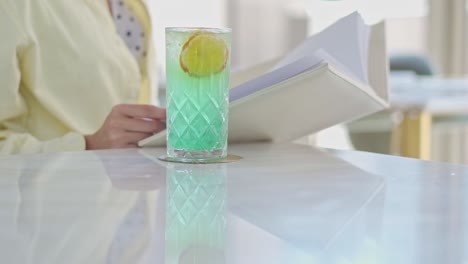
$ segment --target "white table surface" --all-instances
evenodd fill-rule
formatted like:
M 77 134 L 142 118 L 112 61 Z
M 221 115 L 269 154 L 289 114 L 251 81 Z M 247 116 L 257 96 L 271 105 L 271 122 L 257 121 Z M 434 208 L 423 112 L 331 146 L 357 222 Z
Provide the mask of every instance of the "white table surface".
M 231 164 L 197 165 L 171 164 L 158 161 L 156 157 L 164 153 L 163 149 L 98 151 L 40 155 L 0 156 L 0 263 L 234 263 L 286 263 L 290 264 L 303 263 L 468 263 L 468 167 L 357 152 L 343 151 L 324 151 L 305 146 L 289 144 L 277 145 L 259 144 L 230 146 L 230 152 L 242 156 L 243 160 Z M 180 222 L 172 217 L 178 214 Z
M 435 115 L 468 114 L 468 78 L 451 78 L 429 77 L 401 76 L 396 75 L 390 78 L 390 102 L 393 109 L 413 110 L 411 109 L 429 111 Z

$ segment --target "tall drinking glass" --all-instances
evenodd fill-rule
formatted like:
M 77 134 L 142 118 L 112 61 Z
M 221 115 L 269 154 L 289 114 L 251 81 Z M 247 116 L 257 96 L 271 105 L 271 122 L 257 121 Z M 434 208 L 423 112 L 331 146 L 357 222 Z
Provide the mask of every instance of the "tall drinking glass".
M 189 162 L 196 161 L 205 161 L 221 159 L 227 157 L 227 141 L 229 94 L 230 48 L 231 29 L 203 28 L 166 28 L 166 61 L 167 83 L 167 128 L 168 132 L 167 145 L 167 154 L 170 159 Z

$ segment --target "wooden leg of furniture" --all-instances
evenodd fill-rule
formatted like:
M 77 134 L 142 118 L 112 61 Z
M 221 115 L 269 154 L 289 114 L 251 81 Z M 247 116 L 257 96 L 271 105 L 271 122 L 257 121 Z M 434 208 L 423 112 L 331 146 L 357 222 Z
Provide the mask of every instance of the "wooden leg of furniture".
M 431 135 L 432 117 L 430 113 L 422 111 L 423 112 L 414 112 L 410 111 L 403 114 L 403 119 L 398 128 L 400 156 L 429 160 L 431 157 Z

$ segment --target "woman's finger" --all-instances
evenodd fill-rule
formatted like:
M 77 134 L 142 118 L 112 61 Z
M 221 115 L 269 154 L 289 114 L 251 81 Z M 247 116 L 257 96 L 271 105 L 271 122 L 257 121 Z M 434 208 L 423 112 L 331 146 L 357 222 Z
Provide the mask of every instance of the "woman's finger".
M 131 144 L 136 144 L 141 140 L 153 135 L 153 133 L 132 132 L 131 132 L 127 132 L 124 137 L 124 142 L 125 140 L 126 145 Z
M 165 128 L 165 124 L 162 122 L 155 120 L 147 120 L 132 118 L 122 118 L 119 122 L 119 127 L 120 127 L 126 131 L 131 132 L 153 133 L 159 132 L 160 131 Z
M 166 109 L 157 107 L 152 105 L 142 105 L 126 104 L 122 104 L 114 107 L 114 111 L 121 114 L 129 117 L 138 118 L 146 118 L 160 120 L 165 120 L 166 118 Z

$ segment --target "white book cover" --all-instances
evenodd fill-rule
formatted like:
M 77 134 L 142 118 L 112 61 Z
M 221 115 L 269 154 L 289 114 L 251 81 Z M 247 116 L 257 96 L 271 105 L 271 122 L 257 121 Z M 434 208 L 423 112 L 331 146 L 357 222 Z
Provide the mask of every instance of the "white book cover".
M 338 21 L 323 31 L 306 39 L 297 47 L 280 59 L 268 62 L 231 75 L 231 83 L 235 85 L 230 90 L 229 124 L 228 137 L 229 143 L 264 141 L 282 142 L 289 141 L 314 133 L 334 125 L 353 120 L 384 109 L 388 107 L 388 66 L 385 43 L 385 22 L 370 26 L 365 24 L 359 13 L 352 13 Z M 167 135 L 166 131 L 162 131 L 139 142 L 140 147 L 165 146 Z

